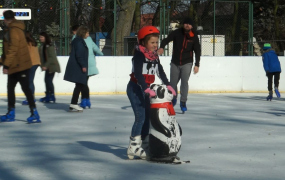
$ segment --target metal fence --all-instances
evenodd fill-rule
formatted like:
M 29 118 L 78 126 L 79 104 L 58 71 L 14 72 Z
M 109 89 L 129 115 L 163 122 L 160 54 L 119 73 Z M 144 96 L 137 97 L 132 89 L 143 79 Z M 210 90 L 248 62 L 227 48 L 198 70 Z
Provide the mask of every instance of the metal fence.
M 181 27 L 181 23 L 185 17 L 190 17 L 194 20 L 199 37 L 203 56 L 238 56 L 259 55 L 264 42 L 271 42 L 273 47 L 277 49 L 279 54 L 283 54 L 285 42 L 278 39 L 260 39 L 254 40 L 254 19 L 253 15 L 254 7 L 253 1 L 249 0 L 242 0 L 238 1 L 232 0 L 141 0 L 0 0 L 0 7 L 7 8 L 30 8 L 32 11 L 32 19 L 25 22 L 27 30 L 31 31 L 37 39 L 40 32 L 45 31 L 51 35 L 57 50 L 57 55 L 68 55 L 70 51 L 71 34 L 70 27 L 77 24 L 82 25 L 87 25 L 90 29 L 90 34 L 94 41 L 101 49 L 105 55 L 132 55 L 133 49 L 137 42 L 136 38 L 136 34 L 139 29 L 146 25 L 153 25 L 158 27 L 161 31 L 160 40 L 166 37 L 174 29 Z M 165 55 L 172 55 L 172 43 L 169 43 L 165 51 Z

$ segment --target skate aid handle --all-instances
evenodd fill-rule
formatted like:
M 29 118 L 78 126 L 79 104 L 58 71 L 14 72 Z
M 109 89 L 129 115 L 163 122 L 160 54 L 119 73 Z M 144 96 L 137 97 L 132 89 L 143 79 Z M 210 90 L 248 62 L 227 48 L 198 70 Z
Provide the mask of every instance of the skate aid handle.
M 143 92 L 147 93 L 145 94 L 150 96 L 148 97 L 155 97 L 156 95 L 156 93 L 152 90 L 149 88 L 148 88 Z
M 169 85 L 168 84 L 167 88 L 170 92 L 171 91 L 174 96 L 176 96 L 176 93 L 174 89 Z

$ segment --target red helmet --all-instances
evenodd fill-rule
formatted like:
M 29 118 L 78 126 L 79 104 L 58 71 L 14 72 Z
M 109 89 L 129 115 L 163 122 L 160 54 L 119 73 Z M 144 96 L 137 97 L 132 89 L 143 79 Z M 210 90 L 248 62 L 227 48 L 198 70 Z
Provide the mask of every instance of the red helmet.
M 148 34 L 159 33 L 161 32 L 155 27 L 153 26 L 146 26 L 142 28 L 138 31 L 137 38 L 138 36 L 138 41 L 144 38 L 146 37 L 144 36 L 150 35 Z

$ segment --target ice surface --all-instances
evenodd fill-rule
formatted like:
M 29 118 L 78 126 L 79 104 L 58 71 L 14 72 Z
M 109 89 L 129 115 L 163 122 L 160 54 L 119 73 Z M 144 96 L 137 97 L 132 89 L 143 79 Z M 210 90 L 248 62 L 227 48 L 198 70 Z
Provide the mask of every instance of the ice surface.
M 278 99 L 274 97 L 271 102 L 265 100 L 267 94 L 189 94 L 187 103 L 188 111 L 184 114 L 180 114 L 179 103 L 174 107 L 177 113 L 176 118 L 183 130 L 182 141 L 182 147 L 178 155 L 183 160 L 190 160 L 191 164 L 175 165 L 151 163 L 143 160 L 127 160 L 126 153 L 132 124 L 135 119 L 128 99 L 126 95 L 111 95 L 91 96 L 92 108 L 86 110 L 82 113 L 67 113 L 71 96 L 57 96 L 57 103 L 44 104 L 37 102 L 37 107 L 43 123 L 27 125 L 25 120 L 30 115 L 28 106 L 22 106 L 21 102 L 25 97 L 17 97 L 16 110 L 16 121 L 11 123 L 0 123 L 0 180 L 86 180 L 109 179 L 113 180 L 164 179 L 178 180 L 183 179 L 237 180 L 242 179 L 252 180 L 285 179 L 285 140 L 284 136 L 285 128 L 285 98 Z M 5 114 L 7 107 L 6 97 L 0 96 L 0 114 Z

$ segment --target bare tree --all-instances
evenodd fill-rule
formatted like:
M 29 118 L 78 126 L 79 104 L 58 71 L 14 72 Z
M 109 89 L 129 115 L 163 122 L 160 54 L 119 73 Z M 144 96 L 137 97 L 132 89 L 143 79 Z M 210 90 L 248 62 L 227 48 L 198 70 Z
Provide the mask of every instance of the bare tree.
M 122 0 L 122 3 L 119 3 L 120 8 L 120 12 L 118 14 L 117 24 L 116 31 L 116 54 L 117 55 L 119 56 L 124 54 L 124 48 L 123 44 L 124 38 L 125 36 L 129 36 L 131 31 L 132 22 L 134 14 L 136 3 L 135 1 L 126 0 Z M 114 39 L 114 31 L 113 29 L 112 36 L 113 41 Z

